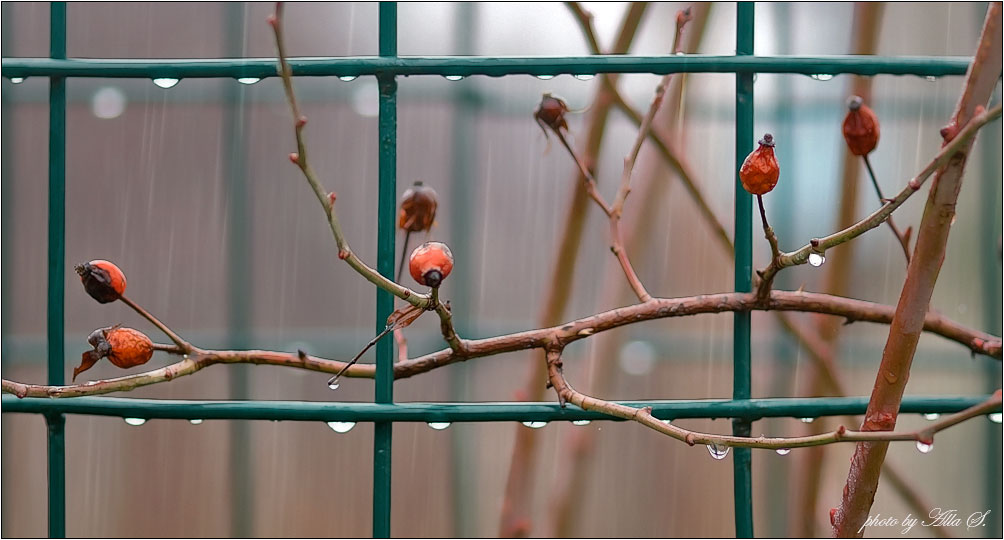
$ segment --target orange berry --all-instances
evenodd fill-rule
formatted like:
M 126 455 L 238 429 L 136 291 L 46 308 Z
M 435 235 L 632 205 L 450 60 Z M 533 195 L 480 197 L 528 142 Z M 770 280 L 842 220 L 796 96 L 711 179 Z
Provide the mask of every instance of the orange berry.
M 153 343 L 145 334 L 134 329 L 117 326 L 98 329 L 91 333 L 87 340 L 94 349 L 83 353 L 81 365 L 73 370 L 73 381 L 80 372 L 88 370 L 101 358 L 107 357 L 112 364 L 121 368 L 129 368 L 144 364 L 152 358 L 153 352 Z
M 409 270 L 411 275 L 419 284 L 437 288 L 441 283 L 452 271 L 454 262 L 450 249 L 444 243 L 432 241 L 422 244 L 413 251 L 409 260 Z
M 880 134 L 879 123 L 876 115 L 868 106 L 864 105 L 862 98 L 858 96 L 852 96 L 848 101 L 848 112 L 844 120 L 842 128 L 844 137 L 852 154 L 860 156 L 866 155 L 876 148 Z
M 436 191 L 432 188 L 424 185 L 422 181 L 416 181 L 413 186 L 407 189 L 402 196 L 399 218 L 399 228 L 409 232 L 417 232 L 430 230 L 434 222 L 438 204 Z
M 740 181 L 745 189 L 752 194 L 761 195 L 769 192 L 776 186 L 779 176 L 779 167 L 774 152 L 774 142 L 771 134 L 767 133 L 759 142 L 758 148 L 749 154 L 744 161 L 739 172 Z
M 114 264 L 105 260 L 94 260 L 74 267 L 76 271 L 80 276 L 85 289 L 92 297 L 100 303 L 109 303 L 118 299 L 123 295 L 126 288 L 126 279 L 122 271 Z
M 568 127 L 564 117 L 565 113 L 569 111 L 567 104 L 561 99 L 553 96 L 549 93 L 544 93 L 540 103 L 534 113 L 536 120 L 543 125 L 545 125 L 557 132 L 563 127 L 566 131 Z

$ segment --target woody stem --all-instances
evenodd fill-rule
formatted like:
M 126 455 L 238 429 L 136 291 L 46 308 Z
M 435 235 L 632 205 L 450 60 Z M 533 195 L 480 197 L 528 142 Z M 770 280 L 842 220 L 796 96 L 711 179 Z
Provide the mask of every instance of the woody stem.
M 910 261 L 909 237 L 901 233 L 895 224 L 891 215 L 890 215 L 887 221 L 888 224 L 896 236 L 903 250 L 908 265 Z M 887 201 L 881 189 L 867 154 L 862 156 L 870 178 L 881 204 L 883 204 Z
M 166 335 L 181 349 L 186 353 L 193 352 L 194 347 L 150 313 L 140 306 L 122 294 L 119 299 L 150 322 L 159 329 Z

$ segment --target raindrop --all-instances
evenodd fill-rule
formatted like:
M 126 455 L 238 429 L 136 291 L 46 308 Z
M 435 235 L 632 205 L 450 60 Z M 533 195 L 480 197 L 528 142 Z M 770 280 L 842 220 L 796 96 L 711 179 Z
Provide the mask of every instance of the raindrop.
M 544 427 L 548 423 L 544 421 L 527 421 L 521 423 L 528 428 L 537 429 Z
M 926 76 L 925 79 L 926 81 L 930 82 L 934 82 L 938 79 L 934 76 Z
M 451 422 L 429 422 L 428 425 L 431 428 L 437 430 L 444 430 L 448 428 L 451 424 Z
M 337 433 L 346 433 L 352 429 L 356 424 L 355 422 L 327 422 L 327 424 L 331 429 Z
M 808 262 L 812 267 L 818 267 L 825 263 L 826 258 L 822 255 L 817 253 L 810 253 L 808 257 Z
M 918 440 L 916 443 L 916 446 L 919 451 L 924 454 L 930 453 L 933 449 L 933 441 L 929 444 Z
M 800 418 L 800 421 L 804 423 L 810 423 L 814 422 L 815 418 L 811 417 L 804 417 Z
M 328 383 L 328 388 L 332 390 L 335 390 L 339 388 L 339 383 L 336 381 L 332 381 Z
M 730 450 L 730 446 L 720 446 L 715 443 L 707 445 L 707 447 L 709 452 L 712 457 L 717 460 L 723 460 L 729 454 Z
M 112 119 L 118 117 L 123 113 L 126 106 L 126 97 L 120 89 L 115 87 L 105 87 L 98 90 L 91 99 L 92 112 L 97 118 L 106 119 Z
M 444 76 L 447 80 L 454 81 L 459 81 L 461 80 L 465 77 L 461 75 L 448 75 Z
M 537 78 L 541 80 L 549 80 L 554 78 L 556 76 L 554 75 L 537 75 Z
M 202 419 L 190 419 L 189 422 L 193 425 L 198 425 L 202 424 L 204 420 Z
M 237 81 L 242 84 L 249 85 L 255 84 L 261 80 L 260 78 L 252 77 L 241 77 L 243 78 L 238 78 Z
M 671 419 L 663 419 L 662 422 L 668 425 L 671 425 L 672 421 Z
M 684 56 L 685 54 L 684 52 L 680 51 L 675 53 L 676 56 Z
M 12 77 L 9 79 L 12 84 L 18 84 L 22 83 L 25 79 L 24 77 Z
M 589 424 L 592 422 L 589 420 L 575 420 L 571 422 L 573 425 L 580 426 L 584 426 Z
M 830 74 L 813 74 L 809 76 L 814 80 L 823 81 L 828 81 L 834 78 L 834 75 Z
M 575 74 L 574 78 L 585 81 L 593 79 L 596 76 L 593 74 Z
M 987 416 L 990 421 L 997 424 L 1001 424 L 1002 422 L 1002 413 L 998 412 L 996 413 L 991 413 Z
M 141 418 L 124 418 L 124 420 L 128 425 L 135 426 L 139 426 L 144 424 L 148 420 Z
M 938 413 L 927 413 L 923 414 L 924 419 L 931 421 L 936 420 L 942 416 Z
M 785 456 L 789 454 L 792 450 L 789 448 L 780 448 L 776 450 L 776 453 L 781 456 Z
M 168 89 L 176 85 L 180 82 L 180 79 L 174 78 L 153 78 L 153 83 L 159 87 L 164 89 Z
M 348 75 L 344 76 L 339 76 L 338 78 L 342 81 L 349 82 L 354 80 L 359 77 L 358 76 L 352 75 Z

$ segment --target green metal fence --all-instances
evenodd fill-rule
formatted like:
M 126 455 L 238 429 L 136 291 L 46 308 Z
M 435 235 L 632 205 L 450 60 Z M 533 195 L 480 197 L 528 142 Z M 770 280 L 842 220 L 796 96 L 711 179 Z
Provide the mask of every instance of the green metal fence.
M 555 75 L 563 74 L 708 72 L 736 74 L 735 129 L 736 171 L 753 144 L 753 78 L 756 73 L 770 73 L 946 76 L 965 74 L 970 58 L 842 56 L 802 57 L 754 57 L 754 3 L 741 1 L 737 7 L 736 56 L 612 56 L 497 58 L 489 57 L 398 57 L 397 52 L 397 5 L 391 1 L 379 5 L 379 57 L 291 59 L 294 76 L 375 76 L 379 86 L 379 128 L 378 271 L 393 279 L 395 246 L 397 79 L 406 75 L 470 76 Z M 42 413 L 48 425 L 48 536 L 65 537 L 65 414 L 155 418 L 373 422 L 375 426 L 373 485 L 373 537 L 390 537 L 391 445 L 394 422 L 452 422 L 618 420 L 571 406 L 563 410 L 555 403 L 395 403 L 393 399 L 393 342 L 384 339 L 377 345 L 375 403 L 264 402 L 258 401 L 185 401 L 87 397 L 53 400 L 3 396 L 3 413 Z M 47 384 L 64 385 L 63 321 L 65 257 L 65 136 L 66 78 L 80 77 L 113 78 L 264 78 L 277 76 L 275 59 L 159 60 L 66 59 L 66 5 L 60 1 L 51 4 L 50 59 L 3 58 L 2 75 L 9 78 L 48 77 L 50 81 L 49 198 L 48 227 Z M 632 401 L 631 405 L 650 405 L 658 418 L 732 418 L 734 435 L 749 435 L 752 421 L 770 417 L 814 417 L 864 413 L 867 398 L 816 398 L 750 399 L 750 313 L 734 314 L 733 400 Z M 750 291 L 752 274 L 752 201 L 735 178 L 735 291 Z M 733 458 L 736 536 L 753 537 L 751 449 L 736 448 Z M 933 398 L 906 397 L 900 410 L 905 413 L 952 413 L 981 402 L 988 396 L 954 396 Z M 394 306 L 391 294 L 377 290 L 376 329 L 381 331 Z

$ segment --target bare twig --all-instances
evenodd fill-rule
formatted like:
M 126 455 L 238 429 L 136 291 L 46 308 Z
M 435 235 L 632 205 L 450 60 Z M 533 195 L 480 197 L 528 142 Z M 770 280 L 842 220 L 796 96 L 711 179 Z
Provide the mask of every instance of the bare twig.
M 783 253 L 762 271 L 757 272 L 762 276 L 758 288 L 769 287 L 777 271 L 787 267 L 805 264 L 812 253 L 822 254 L 828 249 L 849 241 L 880 225 L 914 193 L 918 191 L 929 177 L 951 161 L 959 152 L 966 148 L 981 127 L 1001 117 L 1001 104 L 988 111 L 984 110 L 975 115 L 955 136 L 943 146 L 941 150 L 925 168 L 907 183 L 906 187 L 896 196 L 870 215 L 847 228 L 824 237 L 813 239 L 810 243 L 795 251 Z
M 143 308 L 124 295 L 120 295 L 119 300 L 124 303 L 150 322 L 159 329 L 173 341 L 181 351 L 190 353 L 196 350 L 193 346 L 182 338 L 176 333 L 154 316 Z
M 892 216 L 888 216 L 887 223 L 901 245 L 908 266 L 910 261 L 909 240 L 911 229 L 909 227 L 905 233 L 901 233 L 898 227 L 896 226 Z M 886 199 L 882 191 L 870 162 L 868 155 L 866 153 L 862 157 L 875 191 L 880 203 L 884 203 Z
M 973 126 L 989 115 L 983 110 L 999 80 L 1002 52 L 1001 3 L 990 3 L 982 34 L 951 124 L 941 131 L 945 142 L 942 154 L 949 154 L 942 167 L 938 168 L 918 231 L 916 247 L 891 325 L 862 429 L 866 431 L 886 431 L 894 429 L 923 323 L 922 317 L 928 308 L 943 260 L 968 153 L 973 145 Z M 864 443 L 856 445 L 840 506 L 833 516 L 834 535 L 840 537 L 861 537 L 878 486 L 881 469 L 888 447 L 886 443 Z
M 986 401 L 929 425 L 923 429 L 905 432 L 883 431 L 851 431 L 842 426 L 831 432 L 799 437 L 746 437 L 705 433 L 689 430 L 659 419 L 651 415 L 651 407 L 637 408 L 610 402 L 583 394 L 573 389 L 564 378 L 562 371 L 561 347 L 550 343 L 547 348 L 548 378 L 562 405 L 570 403 L 588 411 L 597 411 L 615 417 L 636 421 L 654 430 L 691 445 L 702 444 L 721 448 L 730 447 L 743 447 L 769 449 L 788 449 L 823 445 L 841 442 L 882 441 L 914 441 L 931 446 L 936 433 L 972 418 L 979 417 L 1000 409 L 1002 404 L 1002 393 L 999 389 Z
M 400 285 L 384 277 L 378 272 L 367 265 L 352 252 L 343 234 L 334 207 L 336 197 L 334 193 L 327 192 L 318 179 L 307 158 L 307 151 L 303 131 L 308 119 L 300 113 L 293 87 L 292 72 L 286 58 L 281 19 L 283 4 L 278 2 L 274 14 L 269 17 L 268 22 L 273 29 L 278 53 L 279 71 L 293 118 L 297 143 L 297 153 L 291 154 L 290 159 L 299 167 L 325 211 L 330 227 L 338 248 L 338 257 L 346 262 L 358 273 L 378 287 L 417 307 L 426 307 L 430 305 L 430 296 L 418 293 Z

